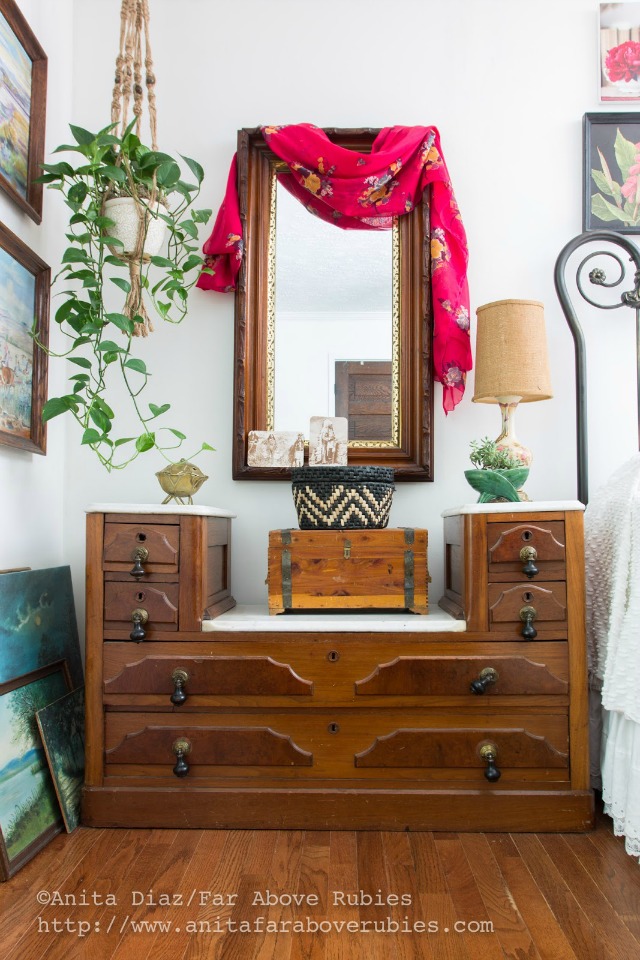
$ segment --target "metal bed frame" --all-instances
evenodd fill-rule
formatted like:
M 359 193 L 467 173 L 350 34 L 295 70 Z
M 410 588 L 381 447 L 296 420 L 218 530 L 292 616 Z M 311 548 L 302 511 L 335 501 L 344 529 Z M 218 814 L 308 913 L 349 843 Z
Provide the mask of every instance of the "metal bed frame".
M 568 290 L 566 279 L 568 260 L 574 252 L 587 244 L 607 244 L 619 247 L 628 254 L 629 263 L 625 262 L 620 254 L 607 249 L 597 249 L 586 254 L 577 267 L 575 280 L 578 292 L 587 303 L 599 309 L 612 310 L 624 306 L 634 307 L 636 316 L 636 370 L 638 410 L 638 435 L 640 448 L 640 251 L 631 240 L 624 236 L 608 231 L 589 231 L 581 234 L 566 244 L 557 258 L 554 275 L 556 292 L 574 340 L 575 350 L 577 468 L 578 499 L 586 505 L 588 501 L 588 465 L 586 356 L 584 335 Z M 584 273 L 588 263 L 598 257 L 609 257 L 617 264 L 618 276 L 609 282 L 604 268 L 595 266 L 589 271 L 588 280 L 592 285 L 607 288 L 614 288 L 628 280 L 632 263 L 634 268 L 633 287 L 620 294 L 619 302 L 601 303 L 591 297 L 583 284 Z

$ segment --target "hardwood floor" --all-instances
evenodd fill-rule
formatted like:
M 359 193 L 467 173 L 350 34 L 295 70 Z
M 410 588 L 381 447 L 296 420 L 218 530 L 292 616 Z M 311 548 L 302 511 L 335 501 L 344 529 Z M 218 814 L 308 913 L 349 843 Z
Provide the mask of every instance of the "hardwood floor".
M 622 839 L 613 837 L 610 820 L 599 814 L 595 832 L 588 834 L 507 834 L 79 829 L 70 835 L 61 835 L 0 889 L 0 939 L 3 960 L 85 960 L 194 960 L 213 957 L 228 960 L 565 960 L 628 960 L 640 956 L 640 865 L 625 853 Z

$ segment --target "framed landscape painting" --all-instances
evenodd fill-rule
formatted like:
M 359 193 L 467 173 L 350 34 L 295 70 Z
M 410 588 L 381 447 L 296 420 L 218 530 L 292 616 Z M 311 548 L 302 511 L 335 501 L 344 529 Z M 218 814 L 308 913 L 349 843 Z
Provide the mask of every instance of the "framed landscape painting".
M 70 678 L 66 663 L 60 661 L 0 685 L 0 877 L 6 880 L 38 852 L 62 827 L 62 816 L 36 720 L 36 712 L 69 692 Z
M 640 234 L 640 113 L 623 113 L 589 113 L 584 116 L 583 133 L 584 137 L 583 196 L 583 229 L 587 231 L 610 230 L 625 234 Z
M 46 454 L 46 425 L 42 420 L 42 410 L 47 397 L 47 382 L 48 360 L 46 352 L 37 345 L 36 340 L 44 345 L 48 344 L 50 268 L 16 236 L 0 223 L 0 442 L 39 454 Z
M 38 224 L 42 219 L 42 184 L 33 182 L 41 173 L 40 166 L 44 159 L 47 70 L 47 58 L 14 0 L 0 0 L 0 187 Z
M 37 711 L 36 718 L 54 787 L 67 832 L 71 832 L 79 825 L 80 819 L 81 790 L 84 778 L 84 687 L 80 687 L 55 701 L 50 703 Z

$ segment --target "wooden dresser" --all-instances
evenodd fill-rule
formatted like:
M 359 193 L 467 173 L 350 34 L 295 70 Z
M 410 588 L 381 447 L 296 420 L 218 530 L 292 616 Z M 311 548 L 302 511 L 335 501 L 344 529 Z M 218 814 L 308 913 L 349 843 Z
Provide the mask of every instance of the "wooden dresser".
M 593 825 L 593 804 L 588 778 L 582 505 L 573 503 L 475 505 L 445 514 L 446 576 L 444 607 L 424 616 L 399 613 L 269 614 L 242 607 L 214 616 L 230 597 L 225 575 L 212 584 L 207 542 L 219 542 L 230 515 L 196 516 L 197 507 L 145 514 L 96 509 L 88 515 L 87 570 L 87 762 L 82 821 L 94 826 L 523 831 L 584 831 Z M 140 607 L 149 614 L 144 624 L 131 616 Z M 149 553 L 137 562 L 135 550 L 142 542 Z

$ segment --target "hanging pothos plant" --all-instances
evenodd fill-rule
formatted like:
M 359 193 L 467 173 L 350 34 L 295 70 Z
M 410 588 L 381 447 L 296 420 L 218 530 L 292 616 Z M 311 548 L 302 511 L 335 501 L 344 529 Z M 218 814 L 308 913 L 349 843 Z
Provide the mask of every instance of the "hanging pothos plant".
M 77 371 L 69 377 L 70 389 L 61 396 L 49 398 L 43 408 L 45 422 L 61 414 L 71 414 L 82 430 L 82 443 L 93 450 L 107 470 L 123 468 L 142 453 L 154 449 L 172 463 L 186 436 L 181 430 L 157 422 L 171 410 L 168 402 L 149 402 L 143 398 L 151 375 L 144 360 L 133 353 L 137 335 L 153 328 L 142 297 L 146 297 L 162 320 L 178 324 L 187 314 L 187 295 L 202 270 L 204 261 L 198 252 L 198 224 L 207 222 L 212 211 L 194 208 L 203 180 L 203 168 L 191 158 L 181 157 L 196 184 L 183 180 L 180 164 L 167 154 L 144 146 L 133 131 L 134 119 L 119 138 L 114 132 L 115 123 L 95 134 L 76 126 L 70 126 L 75 143 L 62 145 L 56 151 L 77 154 L 77 162 L 45 163 L 40 181 L 61 192 L 70 211 L 68 245 L 62 257 L 62 266 L 54 280 L 54 292 L 62 285 L 55 321 L 68 341 L 68 349 L 51 355 L 67 358 Z M 137 216 L 137 237 L 129 251 L 125 240 L 116 236 L 116 220 L 105 203 L 108 199 L 130 197 Z M 121 378 L 130 413 L 116 416 L 106 397 L 115 378 Z M 165 225 L 167 237 L 165 255 L 147 253 L 143 244 L 160 223 Z M 127 297 L 121 312 L 113 311 L 114 294 Z M 204 442 L 197 452 L 214 449 Z M 123 418 L 126 425 L 122 431 L 116 426 Z

